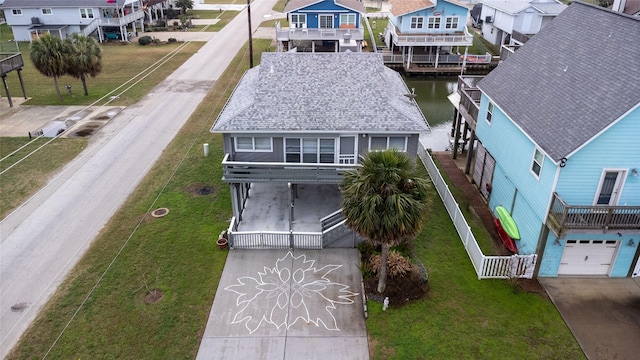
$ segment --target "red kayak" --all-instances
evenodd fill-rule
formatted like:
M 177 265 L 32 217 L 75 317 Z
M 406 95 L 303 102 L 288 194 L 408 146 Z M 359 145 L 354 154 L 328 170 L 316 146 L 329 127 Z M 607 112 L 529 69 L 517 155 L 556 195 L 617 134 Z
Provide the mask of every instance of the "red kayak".
M 494 219 L 494 221 L 498 235 L 504 244 L 507 248 L 509 250 L 513 253 L 516 254 L 519 252 L 514 240 L 505 232 L 501 224 L 499 219 Z

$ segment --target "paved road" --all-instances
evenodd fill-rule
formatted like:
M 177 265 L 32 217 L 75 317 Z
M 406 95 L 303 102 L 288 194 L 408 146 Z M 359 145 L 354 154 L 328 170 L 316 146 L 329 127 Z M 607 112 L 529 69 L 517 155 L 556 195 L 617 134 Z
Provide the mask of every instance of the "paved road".
M 97 234 L 134 189 L 192 113 L 248 38 L 245 9 L 199 51 L 140 102 L 127 108 L 107 125 L 93 138 L 89 147 L 44 188 L 0 223 L 0 359 L 9 352 L 46 302 L 86 250 Z M 252 4 L 252 26 L 257 27 L 265 14 L 269 14 L 276 0 L 259 0 Z

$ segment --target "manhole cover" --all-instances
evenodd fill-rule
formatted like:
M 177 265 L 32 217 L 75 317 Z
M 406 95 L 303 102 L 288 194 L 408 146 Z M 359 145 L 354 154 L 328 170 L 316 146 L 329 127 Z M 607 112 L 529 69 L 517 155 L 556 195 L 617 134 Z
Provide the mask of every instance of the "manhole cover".
M 169 210 L 166 208 L 159 208 L 155 210 L 151 213 L 151 215 L 156 218 L 159 218 L 165 216 L 169 213 Z
M 212 187 L 206 186 L 197 190 L 197 193 L 200 195 L 207 195 L 212 193 L 213 191 Z

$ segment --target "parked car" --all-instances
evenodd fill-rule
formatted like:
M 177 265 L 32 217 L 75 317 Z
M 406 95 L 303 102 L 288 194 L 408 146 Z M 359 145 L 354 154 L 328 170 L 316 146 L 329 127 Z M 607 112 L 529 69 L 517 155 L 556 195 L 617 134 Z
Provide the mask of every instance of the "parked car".
M 126 39 L 122 39 L 122 34 L 119 28 L 104 28 L 103 31 L 104 35 L 107 40 L 127 40 L 131 39 L 131 33 L 128 31 L 125 33 Z

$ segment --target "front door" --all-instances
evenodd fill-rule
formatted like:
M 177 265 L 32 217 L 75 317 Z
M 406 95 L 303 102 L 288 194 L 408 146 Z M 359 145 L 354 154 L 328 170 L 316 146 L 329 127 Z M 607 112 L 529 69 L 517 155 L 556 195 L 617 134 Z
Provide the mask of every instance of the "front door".
M 624 176 L 626 172 L 623 170 L 605 170 L 602 175 L 599 186 L 599 189 L 596 195 L 595 201 L 595 205 L 612 206 L 616 206 L 618 202 L 619 196 L 622 188 Z

